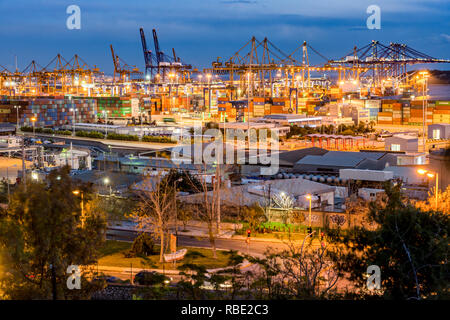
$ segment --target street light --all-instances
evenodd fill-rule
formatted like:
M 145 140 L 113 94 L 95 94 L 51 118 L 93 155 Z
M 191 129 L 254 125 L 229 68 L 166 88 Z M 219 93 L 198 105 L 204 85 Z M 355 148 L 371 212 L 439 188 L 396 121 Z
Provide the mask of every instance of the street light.
M 33 127 L 33 136 L 35 136 L 35 125 L 36 119 L 37 118 L 33 117 L 29 120 L 31 120 Z
M 311 194 L 307 194 L 305 198 L 309 200 L 309 226 L 311 229 L 312 225 L 312 211 L 311 213 L 312 205 L 312 198 Z
M 85 218 L 84 211 L 84 198 L 83 200 L 84 193 L 82 191 L 78 190 L 75 190 L 71 192 L 75 195 L 80 195 L 81 197 L 81 216 L 82 228 L 84 228 L 84 222 Z
M 106 176 L 103 180 L 103 181 L 106 187 L 106 185 L 109 185 L 110 193 L 110 197 L 112 193 L 111 185 L 109 184 L 110 182 L 109 178 L 107 177 Z
M 417 172 L 421 175 L 425 175 L 429 178 L 431 179 L 431 178 L 435 177 L 435 203 L 436 209 L 437 211 L 438 205 L 438 182 L 439 176 L 437 172 L 434 172 L 423 169 L 418 169 Z
M 19 129 L 19 108 L 20 110 L 21 106 L 16 106 L 15 104 L 14 108 L 16 109 L 17 117 L 17 121 L 16 132 L 19 131 L 20 127 Z

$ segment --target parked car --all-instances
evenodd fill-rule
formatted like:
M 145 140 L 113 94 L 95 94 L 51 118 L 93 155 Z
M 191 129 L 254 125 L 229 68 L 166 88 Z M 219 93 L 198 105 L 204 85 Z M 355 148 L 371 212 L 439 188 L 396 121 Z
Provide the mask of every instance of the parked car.
M 119 278 L 114 276 L 102 275 L 100 276 L 98 276 L 92 279 L 92 282 L 99 282 L 104 281 L 109 284 L 120 283 L 123 281 Z
M 168 285 L 172 282 L 172 278 L 154 271 L 141 271 L 135 275 L 134 279 L 134 283 L 140 285 L 156 285 L 161 284 Z

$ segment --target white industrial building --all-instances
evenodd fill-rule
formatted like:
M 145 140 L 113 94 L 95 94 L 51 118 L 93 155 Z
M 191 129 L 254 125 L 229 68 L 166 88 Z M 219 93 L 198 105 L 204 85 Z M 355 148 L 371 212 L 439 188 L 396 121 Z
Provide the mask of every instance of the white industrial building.
M 450 124 L 446 123 L 441 123 L 439 124 L 434 124 L 428 125 L 428 139 L 438 140 L 449 139 L 450 139 Z
M 399 134 L 391 137 L 387 137 L 385 140 L 385 150 L 392 151 L 398 151 L 416 153 L 418 152 L 418 138 L 419 137 L 410 135 L 404 134 Z

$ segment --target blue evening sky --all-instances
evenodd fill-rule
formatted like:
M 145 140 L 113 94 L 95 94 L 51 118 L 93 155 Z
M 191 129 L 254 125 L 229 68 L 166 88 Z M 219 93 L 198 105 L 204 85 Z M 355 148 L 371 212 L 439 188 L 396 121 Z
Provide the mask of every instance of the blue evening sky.
M 14 70 L 14 56 L 17 55 L 20 71 L 33 59 L 44 66 L 59 52 L 68 60 L 75 52 L 91 65 L 97 64 L 104 72 L 111 73 L 113 68 L 109 45 L 112 44 L 120 57 L 130 64 L 135 64 L 142 69 L 144 64 L 138 28 L 143 27 L 146 33 L 148 44 L 153 50 L 152 29 L 157 28 L 160 45 L 167 54 L 171 54 L 171 48 L 175 47 L 177 53 L 183 60 L 201 68 L 209 66 L 217 57 L 228 58 L 253 36 L 262 40 L 265 36 L 286 53 L 290 53 L 305 40 L 313 47 L 327 57 L 336 58 L 344 56 L 356 45 L 360 47 L 375 39 L 383 43 L 400 42 L 435 57 L 450 59 L 450 0 L 340 0 L 330 1 L 320 0 L 102 0 L 0 0 L 0 37 L 1 41 L 0 64 Z M 66 7 L 76 3 L 81 9 L 81 30 L 68 30 L 66 26 Z M 366 28 L 367 7 L 373 3 L 381 7 L 381 30 L 370 30 Z M 312 64 L 323 61 L 311 53 Z M 450 64 L 433 67 L 450 70 Z

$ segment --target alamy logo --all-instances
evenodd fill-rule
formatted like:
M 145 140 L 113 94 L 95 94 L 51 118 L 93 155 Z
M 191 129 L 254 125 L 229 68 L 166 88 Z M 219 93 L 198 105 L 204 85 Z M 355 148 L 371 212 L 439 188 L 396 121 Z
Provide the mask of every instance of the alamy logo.
M 370 265 L 367 269 L 368 278 L 366 283 L 369 290 L 379 290 L 381 287 L 381 271 L 379 266 L 375 265 Z
M 260 165 L 260 175 L 272 175 L 277 173 L 279 168 L 279 136 L 277 130 L 269 129 L 251 129 L 247 131 L 240 129 L 224 129 L 224 133 L 218 128 L 209 129 L 204 132 L 200 123 L 195 123 L 193 130 L 193 134 L 186 132 L 174 135 L 170 138 L 178 142 L 178 146 L 172 149 L 171 156 L 171 160 L 177 164 L 183 163 L 199 165 L 204 164 L 213 166 L 217 164 L 249 164 Z
M 77 289 L 81 289 L 81 273 L 78 265 L 69 265 L 67 269 L 66 273 L 71 275 L 68 278 L 66 283 L 69 290 Z
M 368 14 L 372 14 L 367 18 L 366 22 L 367 28 L 372 30 L 375 29 L 381 29 L 381 10 L 379 6 L 375 5 L 371 5 L 367 8 L 366 13 Z
M 66 19 L 66 25 L 69 30 L 77 29 L 81 29 L 81 10 L 79 6 L 75 5 L 71 5 L 67 7 L 66 12 L 66 13 L 71 15 Z

